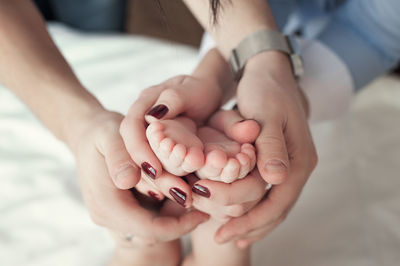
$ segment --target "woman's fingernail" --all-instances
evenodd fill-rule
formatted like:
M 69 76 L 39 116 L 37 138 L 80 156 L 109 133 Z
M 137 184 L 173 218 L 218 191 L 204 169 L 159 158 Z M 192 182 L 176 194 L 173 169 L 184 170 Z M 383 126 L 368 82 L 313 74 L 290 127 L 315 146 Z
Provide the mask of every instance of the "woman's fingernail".
M 176 201 L 178 203 L 184 207 L 185 207 L 186 197 L 186 193 L 181 190 L 178 188 L 171 188 L 169 191 L 170 194 Z
M 161 104 L 154 107 L 146 113 L 146 115 L 150 115 L 158 119 L 160 119 L 166 115 L 166 114 L 169 110 L 167 106 L 162 104 Z
M 196 184 L 192 187 L 192 191 L 197 194 L 204 197 L 209 198 L 210 196 L 210 191 L 205 187 L 198 184 Z
M 147 174 L 145 175 L 147 175 L 153 179 L 157 178 L 156 177 L 156 174 L 157 172 L 149 163 L 145 162 L 144 161 L 141 165 L 142 170 Z
M 160 201 L 160 199 L 158 195 L 154 192 L 152 191 L 148 191 L 149 196 L 158 201 Z
M 285 172 L 287 171 L 287 167 L 282 161 L 275 159 L 268 161 L 266 167 L 268 172 L 277 173 Z

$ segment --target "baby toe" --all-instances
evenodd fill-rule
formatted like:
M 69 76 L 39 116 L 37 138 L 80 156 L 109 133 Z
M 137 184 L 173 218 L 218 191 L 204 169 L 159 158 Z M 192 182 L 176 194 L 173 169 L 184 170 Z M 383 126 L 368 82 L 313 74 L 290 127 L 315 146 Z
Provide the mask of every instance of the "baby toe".
M 234 181 L 238 178 L 240 168 L 240 164 L 238 160 L 234 158 L 230 158 L 227 163 L 223 169 L 221 173 L 221 181 L 228 183 L 230 183 Z
M 171 139 L 167 137 L 160 142 L 159 152 L 159 156 L 163 158 L 158 158 L 161 159 L 169 159 L 170 156 L 174 146 L 175 146 L 175 142 Z
M 194 172 L 199 169 L 204 165 L 204 155 L 202 150 L 198 147 L 190 147 L 183 161 L 182 165 L 182 169 L 184 169 L 187 173 L 191 173 Z
M 246 143 L 241 145 L 241 153 L 245 154 L 249 157 L 250 161 L 250 169 L 251 171 L 254 167 L 256 163 L 256 154 L 255 147 L 253 145 Z
M 187 150 L 185 146 L 182 144 L 179 143 L 175 145 L 171 153 L 170 157 L 170 161 L 171 165 L 173 165 L 177 167 L 181 165 L 184 160 Z
M 251 166 L 251 162 L 249 156 L 243 153 L 240 153 L 236 155 L 236 158 L 240 164 L 240 170 L 238 175 L 238 179 L 240 179 L 246 176 L 250 171 Z
M 147 129 L 145 130 L 150 133 L 151 133 L 159 131 L 163 131 L 165 127 L 164 126 L 163 124 L 157 121 L 155 122 L 154 122 L 148 125 Z
M 227 158 L 226 153 L 218 149 L 208 152 L 206 155 L 204 166 L 197 171 L 198 176 L 201 178 L 205 178 L 209 179 L 213 177 L 219 177 L 223 168 L 226 164 L 227 162 Z

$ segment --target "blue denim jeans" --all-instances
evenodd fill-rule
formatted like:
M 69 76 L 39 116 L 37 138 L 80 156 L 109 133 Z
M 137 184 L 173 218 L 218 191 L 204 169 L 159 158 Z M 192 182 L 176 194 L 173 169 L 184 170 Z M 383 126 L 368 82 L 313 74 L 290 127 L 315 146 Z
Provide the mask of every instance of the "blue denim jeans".
M 122 31 L 124 25 L 126 4 L 126 0 L 35 0 L 35 2 L 45 17 L 50 20 L 58 21 L 79 29 L 89 31 Z

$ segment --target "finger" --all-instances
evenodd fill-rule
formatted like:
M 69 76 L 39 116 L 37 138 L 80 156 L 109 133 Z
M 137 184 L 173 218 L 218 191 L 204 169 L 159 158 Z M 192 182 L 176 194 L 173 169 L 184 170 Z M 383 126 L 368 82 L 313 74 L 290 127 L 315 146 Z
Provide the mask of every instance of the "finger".
M 214 88 L 218 90 L 217 85 L 206 80 L 183 75 L 181 76 L 175 77 L 163 83 L 167 87 L 147 113 L 146 117 L 146 121 L 150 123 L 158 119 L 170 119 L 182 114 L 195 120 L 203 120 L 217 108 L 220 103 L 218 93 L 212 96 L 216 98 L 204 99 L 204 87 Z
M 125 232 L 130 232 L 134 235 L 150 239 L 154 239 L 164 241 L 169 241 L 178 238 L 191 231 L 201 223 L 205 222 L 209 218 L 208 215 L 196 210 L 192 210 L 183 214 L 179 217 L 169 216 L 163 216 L 155 215 L 144 209 L 140 205 L 127 202 L 122 204 L 121 208 L 118 208 L 111 213 L 117 217 L 121 217 L 114 226 Z M 129 224 L 125 222 L 129 220 Z
M 129 189 L 135 186 L 139 182 L 140 178 L 140 170 L 133 162 L 129 154 L 126 149 L 121 136 L 116 134 L 112 141 L 109 141 L 102 143 L 103 150 L 105 161 L 107 165 L 108 171 L 116 187 L 120 189 Z
M 199 224 L 204 222 L 209 218 L 208 215 L 198 211 L 190 211 L 179 217 L 159 216 L 152 212 L 143 208 L 135 198 L 130 190 L 121 190 L 116 188 L 113 184 L 106 167 L 103 157 L 96 150 L 92 150 L 91 156 L 94 167 L 82 167 L 80 172 L 81 180 L 81 186 L 85 202 L 88 207 L 92 220 L 99 225 L 116 231 L 129 233 L 133 235 L 149 239 L 168 241 L 179 237 L 194 229 Z
M 154 218 L 151 223 L 153 235 L 166 241 L 174 240 L 194 230 L 199 224 L 203 223 L 209 219 L 209 215 L 206 214 L 197 210 L 191 210 L 178 217 L 174 217 L 160 216 Z
M 287 125 L 285 133 L 285 137 L 287 141 L 287 149 L 290 157 L 291 163 L 292 172 L 296 173 L 303 172 L 303 176 L 300 176 L 301 180 L 306 181 L 311 173 L 317 165 L 318 157 L 308 125 L 304 118 L 300 117 L 289 117 L 288 125 Z M 296 167 L 296 171 L 294 170 Z
M 260 127 L 256 121 L 252 120 L 246 120 L 235 110 L 220 110 L 211 116 L 208 122 L 208 125 L 226 134 L 230 138 L 240 143 L 251 143 L 255 141 L 260 132 Z
M 139 182 L 135 187 L 135 189 L 144 195 L 148 196 L 158 201 L 162 201 L 165 197 L 164 194 L 151 184 L 148 183 L 145 179 L 141 178 Z
M 255 169 L 246 177 L 242 179 L 237 180 L 232 183 L 226 183 L 215 181 L 205 179 L 196 181 L 192 186 L 192 191 L 198 195 L 209 199 L 209 201 L 215 202 L 223 206 L 226 206 L 243 203 L 250 202 L 260 199 L 265 193 L 267 184 L 261 177 L 257 169 Z M 190 177 L 188 178 L 192 180 L 194 178 Z
M 237 247 L 241 249 L 245 249 L 255 242 L 261 240 L 265 235 L 266 234 L 262 235 L 250 237 L 245 238 L 237 240 L 236 243 Z
M 191 115 L 198 113 L 201 108 L 196 108 L 198 105 L 198 98 L 194 94 L 200 91 L 202 89 L 198 87 L 198 81 L 189 76 L 181 75 L 170 79 L 163 83 L 165 89 L 159 96 L 157 100 L 149 110 L 146 114 L 146 121 L 150 123 L 158 119 L 170 119 L 176 117 L 184 112 L 188 117 L 192 117 Z
M 145 134 L 146 129 L 144 117 L 146 112 L 155 102 L 159 94 L 165 87 L 161 86 L 156 86 L 148 89 L 136 100 L 129 110 L 127 115 L 122 121 L 120 129 L 120 133 L 125 144 L 126 148 L 132 159 L 138 166 L 140 166 L 145 173 L 152 178 L 157 178 L 158 174 L 162 172 L 162 168 L 161 164 L 149 145 L 147 138 Z
M 286 141 L 283 132 L 283 125 L 279 122 L 274 122 L 271 120 L 267 123 L 263 123 L 262 131 L 256 141 L 257 157 L 257 165 L 261 175 L 268 183 L 273 184 L 279 184 L 283 182 L 287 179 L 289 170 L 289 162 L 288 153 L 286 147 Z
M 272 187 L 266 197 L 247 213 L 240 217 L 231 219 L 229 222 L 219 228 L 215 235 L 216 241 L 222 243 L 234 240 L 253 231 L 263 228 L 268 232 L 272 230 L 284 220 L 294 203 L 297 199 L 301 190 L 302 186 L 299 187 L 296 183 L 296 177 L 290 179 L 285 183 L 281 185 L 277 185 Z
M 156 189 L 169 198 L 182 206 L 182 207 L 189 208 L 192 206 L 192 192 L 190 186 L 180 177 L 173 175 L 166 171 L 163 171 L 159 178 L 154 180 L 149 178 L 144 174 L 142 174 L 142 178 L 144 179 Z
M 164 90 L 160 95 L 154 105 L 150 108 L 146 114 L 146 121 L 149 123 L 159 119 L 170 119 L 175 117 L 184 112 L 186 108 L 185 99 L 187 96 L 184 90 L 180 90 L 176 88 L 171 87 Z

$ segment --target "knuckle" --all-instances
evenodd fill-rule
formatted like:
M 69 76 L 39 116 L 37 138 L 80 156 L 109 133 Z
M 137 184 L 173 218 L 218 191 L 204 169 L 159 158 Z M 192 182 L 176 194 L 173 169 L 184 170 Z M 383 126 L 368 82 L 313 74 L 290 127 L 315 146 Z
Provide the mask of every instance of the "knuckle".
M 223 206 L 226 207 L 232 205 L 232 199 L 230 193 L 225 193 L 221 194 L 221 195 L 219 199 L 219 203 Z
M 216 213 L 212 215 L 213 219 L 214 219 L 222 223 L 223 224 L 224 224 L 229 221 L 232 217 L 232 216 L 220 213 Z
M 173 86 L 180 85 L 181 85 L 186 78 L 190 76 L 186 75 L 182 74 L 184 75 L 180 75 L 170 78 L 169 81 L 168 79 L 166 83 Z
M 248 229 L 246 232 L 247 233 L 260 227 L 260 221 L 262 221 L 262 219 L 260 219 L 260 217 L 252 212 L 250 212 L 247 214 L 248 218 L 246 222 Z
M 228 213 L 229 216 L 234 217 L 239 217 L 243 215 L 247 211 L 244 205 L 242 204 L 238 204 L 240 205 L 235 205 L 230 207 Z
M 173 100 L 175 105 L 179 108 L 179 107 L 183 106 L 184 102 L 181 91 L 177 89 L 172 88 L 168 88 L 161 93 L 160 98 L 166 99 L 170 100 L 169 99 Z
M 281 215 L 275 217 L 271 222 L 271 224 L 276 224 L 276 225 L 280 224 L 285 221 L 288 215 L 288 211 L 284 211 L 284 212 L 280 214 Z
M 127 117 L 125 117 L 121 122 L 119 128 L 119 132 L 121 136 L 124 136 L 124 134 L 127 128 L 128 124 Z
M 148 98 L 149 97 L 153 95 L 154 94 L 153 89 L 157 86 L 152 86 L 154 87 L 150 87 L 141 91 L 139 94 L 138 99 Z
M 269 151 L 279 152 L 280 153 L 284 152 L 285 148 L 285 147 L 284 143 L 281 137 L 272 135 L 268 135 L 266 136 L 261 136 L 256 140 L 256 144 L 258 147 L 263 146 L 263 147 L 267 146 Z

